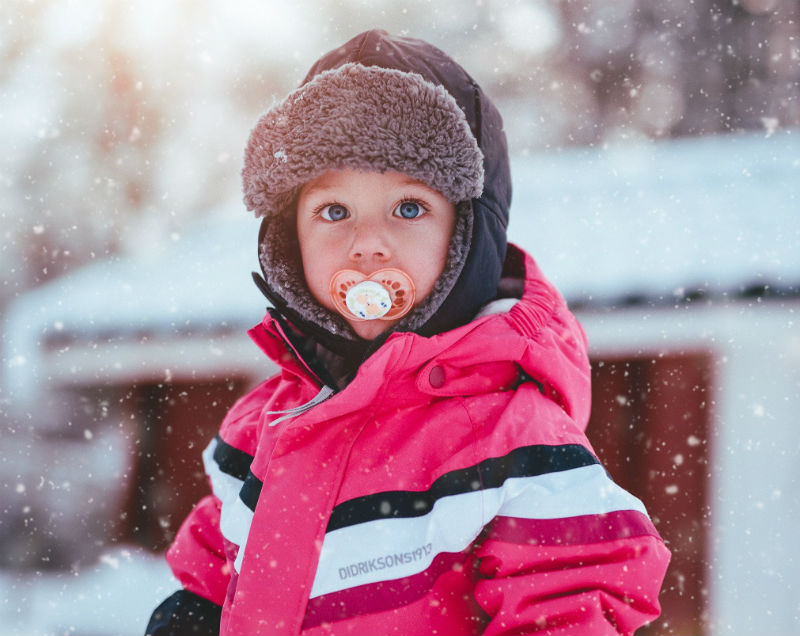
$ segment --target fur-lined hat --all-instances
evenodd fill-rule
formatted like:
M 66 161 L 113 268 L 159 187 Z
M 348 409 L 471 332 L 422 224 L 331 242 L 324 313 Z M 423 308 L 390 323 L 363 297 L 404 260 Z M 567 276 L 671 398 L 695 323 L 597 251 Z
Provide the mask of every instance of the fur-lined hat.
M 444 53 L 420 40 L 394 37 L 376 30 L 361 34 L 320 59 L 297 90 L 265 113 L 254 127 L 246 148 L 243 172 L 244 198 L 247 208 L 263 219 L 259 240 L 259 254 L 266 283 L 260 286 L 275 308 L 304 331 L 327 340 L 323 343 L 337 351 L 336 343 L 359 340 L 344 319 L 316 303 L 305 284 L 296 233 L 295 214 L 296 200 L 301 186 L 331 168 L 384 172 L 389 170 L 404 173 L 437 190 L 456 205 L 457 221 L 444 271 L 431 294 L 394 329 L 430 335 L 469 321 L 483 304 L 494 296 L 504 257 L 510 188 L 507 152 L 499 114 L 468 74 Z

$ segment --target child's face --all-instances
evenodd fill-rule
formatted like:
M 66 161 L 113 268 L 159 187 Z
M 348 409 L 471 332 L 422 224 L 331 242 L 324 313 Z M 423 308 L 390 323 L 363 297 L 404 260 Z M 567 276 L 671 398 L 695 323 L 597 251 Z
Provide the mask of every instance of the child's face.
M 400 173 L 392 172 L 382 173 L 332 169 L 303 186 L 297 203 L 297 227 L 305 279 L 314 298 L 326 308 L 336 311 L 329 292 L 332 276 L 341 269 L 356 270 L 367 276 L 380 269 L 391 267 L 404 271 L 413 281 L 416 288 L 415 306 L 428 296 L 444 268 L 455 223 L 455 208 L 444 196 L 420 182 Z M 372 339 L 397 322 L 380 320 L 360 321 L 347 319 L 355 332 L 364 339 Z

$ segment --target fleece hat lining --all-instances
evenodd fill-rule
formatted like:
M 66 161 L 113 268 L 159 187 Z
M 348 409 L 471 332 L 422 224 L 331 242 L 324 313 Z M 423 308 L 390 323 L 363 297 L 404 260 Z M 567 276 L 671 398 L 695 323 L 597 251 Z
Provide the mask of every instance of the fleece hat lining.
M 306 319 L 324 328 L 331 333 L 351 340 L 357 338 L 350 326 L 341 316 L 327 309 L 314 300 L 305 282 L 293 214 L 265 216 L 262 230 L 263 238 L 259 248 L 259 258 L 270 289 L 274 290 L 296 311 Z M 430 294 L 396 326 L 397 330 L 412 331 L 423 324 L 433 315 L 458 279 L 469 251 L 473 217 L 470 200 L 456 204 L 456 221 L 444 269 Z

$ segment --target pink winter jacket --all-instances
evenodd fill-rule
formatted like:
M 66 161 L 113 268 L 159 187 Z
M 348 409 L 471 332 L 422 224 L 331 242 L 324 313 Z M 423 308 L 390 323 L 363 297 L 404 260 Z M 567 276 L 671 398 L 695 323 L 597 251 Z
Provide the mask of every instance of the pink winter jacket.
M 521 301 L 502 301 L 467 325 L 427 339 L 412 333 L 395 333 L 361 367 L 349 386 L 330 397 L 293 353 L 277 324 L 268 318 L 249 333 L 255 342 L 282 370 L 235 404 L 204 456 L 214 494 L 199 503 L 182 526 L 166 558 L 185 589 L 223 607 L 220 633 L 233 635 L 320 634 L 628 634 L 659 614 L 658 594 L 670 556 L 639 500 L 615 485 L 596 458 L 584 434 L 590 408 L 590 372 L 583 330 L 531 258 L 508 246 L 524 268 L 524 292 Z

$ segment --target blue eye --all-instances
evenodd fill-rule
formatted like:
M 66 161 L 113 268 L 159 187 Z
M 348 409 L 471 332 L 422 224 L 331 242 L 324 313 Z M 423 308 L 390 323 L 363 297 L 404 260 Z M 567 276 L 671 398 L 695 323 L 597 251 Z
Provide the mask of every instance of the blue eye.
M 422 215 L 424 211 L 420 204 L 413 201 L 404 201 L 398 205 L 394 212 L 395 215 L 408 219 L 414 219 Z
M 326 221 L 339 221 L 348 217 L 349 217 L 349 212 L 346 207 L 338 204 L 333 204 L 324 207 L 320 212 L 320 214 Z

